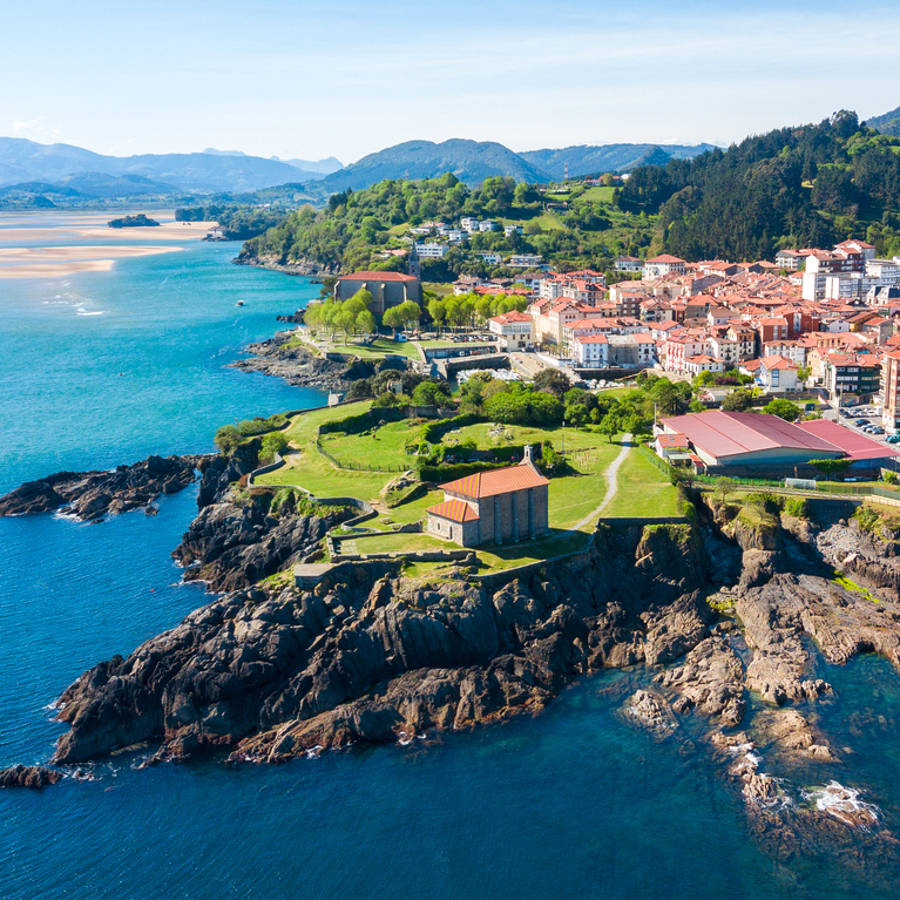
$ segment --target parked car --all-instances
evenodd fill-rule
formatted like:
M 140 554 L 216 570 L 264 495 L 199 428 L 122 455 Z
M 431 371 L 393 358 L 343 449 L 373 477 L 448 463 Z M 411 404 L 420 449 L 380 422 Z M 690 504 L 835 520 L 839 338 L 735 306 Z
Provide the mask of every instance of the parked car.
M 881 426 L 875 425 L 872 429 L 873 433 L 878 435 L 882 435 L 885 433 L 885 429 Z
M 863 418 L 859 418 L 854 421 L 855 425 L 860 427 L 868 425 L 868 421 L 867 420 Z
M 888 443 L 896 443 L 900 442 L 900 433 L 889 435 L 886 439 Z

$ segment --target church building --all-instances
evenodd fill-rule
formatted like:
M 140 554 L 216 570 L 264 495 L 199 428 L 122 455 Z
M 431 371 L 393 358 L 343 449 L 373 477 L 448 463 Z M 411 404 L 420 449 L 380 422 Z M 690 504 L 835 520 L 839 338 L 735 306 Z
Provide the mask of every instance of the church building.
M 535 540 L 548 534 L 548 481 L 532 463 L 529 446 L 522 462 L 518 465 L 476 473 L 442 485 L 444 501 L 428 508 L 424 532 L 467 547 Z

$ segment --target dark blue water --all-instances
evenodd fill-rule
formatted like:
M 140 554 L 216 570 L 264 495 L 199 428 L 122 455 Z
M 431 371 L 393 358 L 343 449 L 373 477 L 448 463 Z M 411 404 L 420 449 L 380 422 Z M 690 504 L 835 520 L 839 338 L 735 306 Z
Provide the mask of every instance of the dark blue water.
M 643 675 L 609 673 L 572 688 L 543 715 L 426 744 L 335 753 L 278 767 L 228 769 L 214 762 L 137 770 L 126 756 L 97 766 L 95 782 L 66 781 L 41 793 L 0 790 L 0 897 L 423 897 L 427 898 L 846 897 L 861 892 L 856 877 L 836 860 L 775 863 L 750 840 L 739 802 L 701 753 L 684 753 L 676 743 L 660 745 L 624 724 L 614 711 Z M 66 284 L 0 282 L 3 352 L 0 356 L 1 483 L 6 487 L 58 468 L 108 465 L 158 452 L 208 449 L 216 425 L 247 415 L 313 404 L 319 396 L 223 368 L 244 342 L 270 333 L 274 313 L 291 310 L 318 289 L 295 278 L 229 265 L 233 246 L 202 245 L 181 253 L 121 262 L 112 273 L 68 278 Z M 169 555 L 195 511 L 193 490 L 162 500 L 159 516 L 130 513 L 99 525 L 82 525 L 47 516 L 0 521 L 0 764 L 46 762 L 60 729 L 47 707 L 82 670 L 173 625 L 205 599 L 197 586 L 180 586 Z M 895 718 L 880 722 L 876 707 L 898 701 L 897 678 L 887 665 L 865 659 L 828 676 L 839 684 L 838 698 L 822 712 L 829 733 L 860 746 L 844 780 L 861 786 L 894 817 L 900 761 Z M 869 888 L 869 898 L 891 894 Z

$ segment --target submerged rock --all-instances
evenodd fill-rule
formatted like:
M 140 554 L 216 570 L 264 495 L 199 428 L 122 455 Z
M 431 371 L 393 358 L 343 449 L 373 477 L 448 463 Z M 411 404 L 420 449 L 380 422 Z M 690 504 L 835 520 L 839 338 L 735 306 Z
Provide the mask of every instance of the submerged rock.
M 41 789 L 46 786 L 55 784 L 63 778 L 63 772 L 36 765 L 28 766 L 19 764 L 12 767 L 0 770 L 0 788 L 19 787 L 34 789 Z

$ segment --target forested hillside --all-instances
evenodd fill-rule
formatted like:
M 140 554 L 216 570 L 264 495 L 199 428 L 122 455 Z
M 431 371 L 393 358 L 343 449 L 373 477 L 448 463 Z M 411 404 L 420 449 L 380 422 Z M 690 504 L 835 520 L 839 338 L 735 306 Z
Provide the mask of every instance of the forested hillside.
M 617 200 L 622 209 L 659 215 L 657 246 L 686 259 L 721 257 L 737 260 L 771 258 L 779 247 L 827 246 L 849 237 L 863 238 L 875 244 L 881 254 L 900 254 L 900 140 L 860 126 L 855 113 L 842 111 L 820 124 L 781 129 L 749 138 L 725 151 L 715 150 L 692 160 L 674 160 L 665 165 L 636 168 Z
M 289 215 L 283 223 L 246 243 L 241 253 L 241 261 L 265 260 L 282 264 L 313 264 L 336 272 L 362 268 L 401 269 L 406 261 L 389 251 L 409 248 L 409 227 L 437 219 L 452 225 L 464 216 L 489 218 L 501 224 L 520 224 L 524 233 L 507 235 L 499 231 L 471 235 L 464 248 L 454 246 L 443 259 L 422 260 L 423 277 L 430 280 L 449 280 L 460 274 L 496 274 L 500 267 L 489 265 L 476 254 L 480 252 L 535 253 L 562 269 L 587 266 L 608 270 L 614 255 L 624 252 L 638 254 L 648 250 L 655 221 L 644 214 L 621 211 L 614 203 L 615 187 L 574 184 L 554 193 L 541 192 L 535 187 L 507 177 L 486 178 L 479 188 L 470 188 L 449 172 L 440 178 L 417 181 L 388 180 L 361 191 L 347 190 L 332 196 L 322 211 L 308 206 Z

